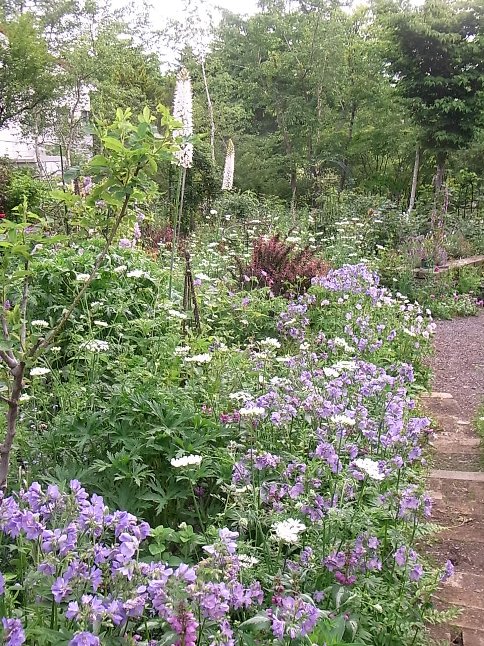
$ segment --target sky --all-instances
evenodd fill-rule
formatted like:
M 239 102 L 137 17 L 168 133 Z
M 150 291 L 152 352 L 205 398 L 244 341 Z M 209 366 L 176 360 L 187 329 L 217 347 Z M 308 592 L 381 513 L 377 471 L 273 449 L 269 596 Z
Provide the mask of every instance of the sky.
M 180 17 L 183 12 L 184 0 L 150 0 L 153 6 L 152 13 L 152 21 L 155 28 L 162 27 L 165 19 L 168 18 Z M 257 0 L 207 0 L 207 4 L 223 7 L 235 13 L 248 14 L 252 14 L 256 12 L 257 8 Z M 113 6 L 124 6 L 128 3 L 130 7 L 134 7 L 138 4 L 143 5 L 139 0 L 112 0 Z

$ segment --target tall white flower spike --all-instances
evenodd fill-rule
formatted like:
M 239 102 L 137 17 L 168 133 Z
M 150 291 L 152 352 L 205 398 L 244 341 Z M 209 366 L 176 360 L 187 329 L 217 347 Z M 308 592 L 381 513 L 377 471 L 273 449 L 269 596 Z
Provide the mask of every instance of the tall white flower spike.
M 227 147 L 223 177 L 222 186 L 222 190 L 231 190 L 233 186 L 234 171 L 235 157 L 235 150 L 234 145 L 232 139 L 229 140 Z

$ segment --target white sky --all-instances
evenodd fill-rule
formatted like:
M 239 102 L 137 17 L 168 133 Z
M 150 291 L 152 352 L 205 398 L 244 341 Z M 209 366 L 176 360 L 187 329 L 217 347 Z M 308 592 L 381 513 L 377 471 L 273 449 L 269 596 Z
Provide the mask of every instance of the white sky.
M 183 12 L 184 0 L 151 0 L 153 8 L 152 11 L 152 21 L 155 28 L 162 27 L 165 19 L 168 18 L 181 17 Z M 254 14 L 257 10 L 257 0 L 207 0 L 207 4 L 214 6 L 219 6 L 229 10 L 235 13 L 248 14 Z M 143 5 L 139 0 L 112 0 L 113 6 L 124 6 L 128 5 L 134 7 Z

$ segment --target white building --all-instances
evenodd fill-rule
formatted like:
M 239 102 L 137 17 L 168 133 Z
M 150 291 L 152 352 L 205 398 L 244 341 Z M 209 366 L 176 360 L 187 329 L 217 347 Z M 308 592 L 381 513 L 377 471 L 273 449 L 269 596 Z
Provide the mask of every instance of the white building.
M 19 166 L 28 166 L 33 168 L 44 176 L 51 176 L 60 174 L 61 170 L 61 160 L 60 155 L 49 155 L 43 145 L 35 145 L 35 140 L 31 137 L 24 135 L 19 127 L 15 125 L 10 125 L 0 130 L 0 158 L 7 158 Z

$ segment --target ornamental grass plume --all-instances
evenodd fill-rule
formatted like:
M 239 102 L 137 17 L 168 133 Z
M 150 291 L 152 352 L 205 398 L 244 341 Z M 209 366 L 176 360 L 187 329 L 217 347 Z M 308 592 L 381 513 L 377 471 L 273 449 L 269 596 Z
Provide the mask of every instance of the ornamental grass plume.
M 224 169 L 222 185 L 222 190 L 231 190 L 233 187 L 234 170 L 235 158 L 235 150 L 234 145 L 232 139 L 229 139 L 226 155 Z
M 179 165 L 184 168 L 191 168 L 193 159 L 193 144 L 187 141 L 193 134 L 192 101 L 192 92 L 191 79 L 187 68 L 182 68 L 177 76 L 174 98 L 173 113 L 174 118 L 182 124 L 182 127 L 173 131 L 173 135 L 175 139 L 182 137 L 183 141 L 180 146 L 180 150 L 175 153 Z

